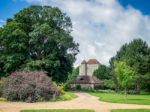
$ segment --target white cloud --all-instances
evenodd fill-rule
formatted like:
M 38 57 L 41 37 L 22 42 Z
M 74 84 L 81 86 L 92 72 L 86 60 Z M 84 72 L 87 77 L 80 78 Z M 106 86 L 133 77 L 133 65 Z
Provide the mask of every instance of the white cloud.
M 28 2 L 32 4 L 48 5 L 57 6 L 60 8 L 70 16 L 72 20 L 73 24 L 73 30 L 72 34 L 74 38 L 80 45 L 80 52 L 77 58 L 75 65 L 79 64 L 83 59 L 96 58 L 102 63 L 108 65 L 109 59 L 116 54 L 116 51 L 119 50 L 120 46 L 127 42 L 131 41 L 133 38 L 137 38 L 141 37 L 149 43 L 150 43 L 150 17 L 148 16 L 143 15 L 139 10 L 137 10 L 130 6 L 126 9 L 121 6 L 117 0 L 25 0 Z
M 2 27 L 5 23 L 5 21 L 1 19 L 0 20 L 0 27 Z

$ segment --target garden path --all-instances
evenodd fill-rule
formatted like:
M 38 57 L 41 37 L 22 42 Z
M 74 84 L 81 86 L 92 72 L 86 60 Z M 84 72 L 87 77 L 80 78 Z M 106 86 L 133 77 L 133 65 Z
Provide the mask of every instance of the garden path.
M 54 102 L 50 102 L 32 103 L 14 102 L 0 102 L 0 112 L 20 112 L 20 110 L 27 109 L 91 109 L 96 111 L 97 112 L 110 112 L 110 110 L 115 109 L 139 109 L 143 108 L 146 109 L 150 109 L 150 105 L 146 105 L 128 104 L 110 103 L 101 101 L 100 102 L 98 98 L 87 93 L 74 93 L 78 95 L 78 98 L 74 99 L 70 101 L 64 101 Z

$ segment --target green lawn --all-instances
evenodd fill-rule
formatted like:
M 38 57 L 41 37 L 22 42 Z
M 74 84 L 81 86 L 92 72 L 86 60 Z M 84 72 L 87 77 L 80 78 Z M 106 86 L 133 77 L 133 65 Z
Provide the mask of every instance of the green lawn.
M 123 110 L 119 109 L 121 110 L 113 110 L 110 112 L 150 112 L 150 109 L 127 109 Z
M 126 100 L 124 94 L 112 93 L 101 93 L 95 92 L 97 93 L 89 93 L 92 95 L 99 97 L 101 101 L 111 102 L 116 103 L 120 103 L 135 104 L 139 104 L 150 105 L 150 95 L 128 95 Z
M 65 110 L 61 109 L 55 110 L 56 109 L 52 110 L 23 110 L 20 112 L 94 112 L 94 110 L 81 110 L 83 109 L 79 110 L 67 110 L 69 109 Z

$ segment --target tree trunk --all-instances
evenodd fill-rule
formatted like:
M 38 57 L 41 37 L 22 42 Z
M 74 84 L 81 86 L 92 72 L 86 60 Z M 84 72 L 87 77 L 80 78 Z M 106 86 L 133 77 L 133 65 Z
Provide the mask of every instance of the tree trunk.
M 125 100 L 127 100 L 127 89 L 125 87 Z
M 141 89 L 140 87 L 140 83 L 138 82 L 137 81 L 135 90 L 137 94 L 139 94 Z

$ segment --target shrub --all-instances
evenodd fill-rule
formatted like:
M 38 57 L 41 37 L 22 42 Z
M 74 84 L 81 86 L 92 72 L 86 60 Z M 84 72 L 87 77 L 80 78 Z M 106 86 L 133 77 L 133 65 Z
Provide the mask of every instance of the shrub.
M 96 89 L 91 87 L 86 87 L 88 88 L 81 88 L 82 91 L 89 92 L 96 92 Z
M 58 86 L 58 90 L 59 90 L 61 94 L 65 94 L 64 87 L 64 85 L 63 84 L 59 84 Z
M 114 90 L 115 89 L 115 85 L 113 81 L 109 79 L 110 80 L 103 80 L 103 83 L 99 85 L 96 85 L 94 88 L 97 90 L 101 89 L 104 90 L 109 89 Z
M 64 86 L 64 90 L 67 91 L 71 90 L 71 85 L 69 83 L 65 83 Z
M 0 98 L 2 96 L 3 92 L 4 79 L 1 79 L 0 82 Z
M 81 85 L 76 85 L 76 90 L 81 90 Z
M 63 101 L 67 100 L 71 100 L 75 98 L 77 98 L 77 97 L 74 93 L 70 92 L 65 92 L 63 95 L 59 96 L 57 100 Z
M 115 85 L 113 81 L 114 80 L 109 79 L 111 80 L 104 80 L 103 85 L 104 83 L 105 88 L 113 90 L 115 89 Z
M 28 102 L 43 101 L 47 101 L 60 95 L 60 92 L 57 87 L 56 84 L 54 84 L 48 76 L 43 72 L 33 71 L 35 72 L 15 72 L 8 76 L 4 82 L 4 89 L 3 94 L 6 99 L 10 101 L 23 101 Z

